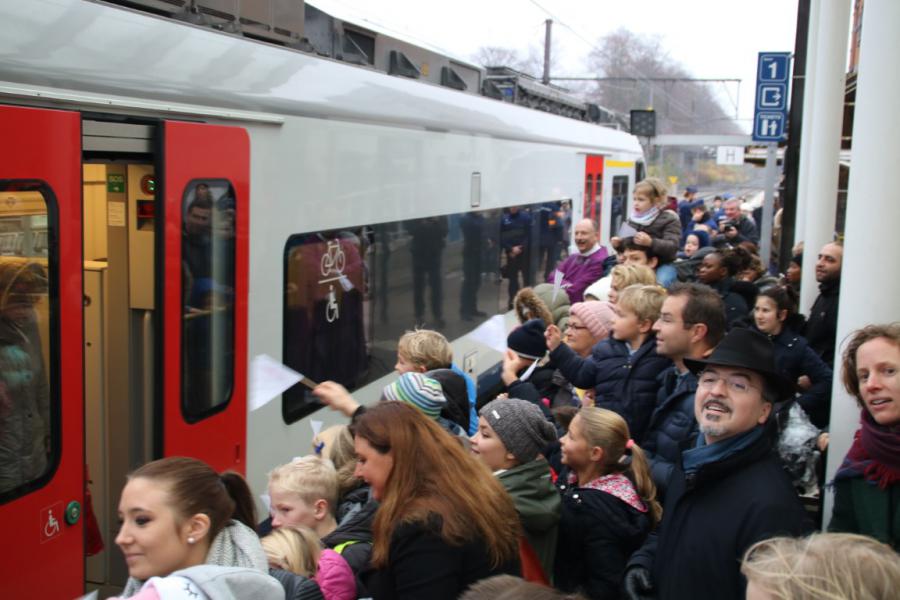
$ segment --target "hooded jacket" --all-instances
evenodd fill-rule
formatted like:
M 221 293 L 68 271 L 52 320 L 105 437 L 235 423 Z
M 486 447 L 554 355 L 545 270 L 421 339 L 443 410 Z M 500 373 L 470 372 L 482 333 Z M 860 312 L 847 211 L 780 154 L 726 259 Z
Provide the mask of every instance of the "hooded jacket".
M 268 571 L 268 559 L 255 532 L 245 525 L 232 519 L 216 536 L 212 542 L 206 557 L 206 565 L 222 567 L 239 567 L 243 569 L 254 569 L 265 575 Z M 122 597 L 130 597 L 139 591 L 144 582 L 129 576 Z
M 166 577 L 153 577 L 147 581 L 135 597 L 141 600 L 157 599 L 162 600 L 242 600 L 248 598 L 263 600 L 284 600 L 286 591 L 277 580 L 265 573 L 255 569 L 209 565 L 200 565 L 177 571 Z M 310 595 L 309 600 L 315 598 Z
M 791 381 L 796 381 L 802 374 L 808 377 L 813 385 L 796 399 L 815 426 L 822 429 L 827 427 L 830 416 L 831 394 L 833 371 L 810 346 L 805 338 L 788 329 L 783 329 L 778 335 L 769 336 L 774 346 L 776 364 L 783 375 Z
M 269 569 L 270 576 L 276 579 L 284 588 L 285 600 L 325 600 L 319 585 L 314 581 L 300 575 L 281 569 Z
M 593 348 L 590 358 L 584 360 L 563 343 L 550 354 L 552 362 L 557 365 L 560 371 L 574 386 L 584 389 L 592 387 L 596 390 L 596 405 L 619 413 L 627 421 L 632 438 L 640 443 L 655 405 L 658 386 L 657 375 L 672 363 L 656 353 L 655 335 L 651 334 L 633 354 L 629 350 L 627 343 L 610 337 L 597 343 Z
M 521 464 L 499 473 L 497 477 L 512 498 L 526 537 L 539 559 L 545 574 L 549 577 L 552 573 L 556 551 L 558 527 L 560 516 L 560 498 L 551 481 L 550 465 L 542 457 L 530 462 Z
M 325 547 L 333 549 L 341 555 L 350 567 L 355 576 L 358 597 L 362 598 L 368 596 L 364 581 L 370 569 L 370 562 L 373 536 L 372 531 L 372 525 L 379 503 L 371 498 L 362 508 L 337 527 L 334 531 L 322 538 L 322 542 Z
M 638 510 L 612 494 L 599 490 L 579 487 L 575 484 L 567 484 L 568 471 L 564 470 L 556 482 L 562 498 L 562 507 L 553 585 L 567 592 L 580 591 L 592 600 L 618 599 L 622 597 L 622 583 L 628 558 L 645 540 L 651 529 L 651 521 L 647 513 Z

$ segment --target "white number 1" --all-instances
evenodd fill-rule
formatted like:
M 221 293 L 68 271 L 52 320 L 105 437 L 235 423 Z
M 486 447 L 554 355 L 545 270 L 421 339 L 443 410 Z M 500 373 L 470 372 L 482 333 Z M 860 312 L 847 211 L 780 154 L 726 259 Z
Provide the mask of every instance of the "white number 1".
M 770 78 L 772 79 L 776 79 L 778 74 L 778 63 L 774 61 L 773 61 L 768 64 L 770 71 Z

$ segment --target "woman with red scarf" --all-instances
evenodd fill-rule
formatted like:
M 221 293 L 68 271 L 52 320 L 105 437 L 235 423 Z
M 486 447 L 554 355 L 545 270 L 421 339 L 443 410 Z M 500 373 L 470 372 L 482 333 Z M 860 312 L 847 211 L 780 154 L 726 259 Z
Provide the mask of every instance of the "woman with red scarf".
M 830 530 L 860 533 L 873 537 L 900 551 L 900 436 L 900 322 L 887 325 L 871 325 L 855 332 L 843 355 L 843 382 L 848 392 L 855 397 L 861 406 L 861 426 L 855 435 L 853 443 L 835 477 L 835 503 Z

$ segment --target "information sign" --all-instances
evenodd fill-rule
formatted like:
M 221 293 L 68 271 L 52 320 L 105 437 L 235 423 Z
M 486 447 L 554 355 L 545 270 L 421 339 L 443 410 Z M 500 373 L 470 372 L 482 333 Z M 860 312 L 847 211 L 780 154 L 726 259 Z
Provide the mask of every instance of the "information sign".
M 790 60 L 791 54 L 787 52 L 761 52 L 758 56 L 758 67 L 756 84 L 754 124 L 752 139 L 756 141 L 779 141 L 784 137 L 787 120 L 787 103 L 790 75 Z

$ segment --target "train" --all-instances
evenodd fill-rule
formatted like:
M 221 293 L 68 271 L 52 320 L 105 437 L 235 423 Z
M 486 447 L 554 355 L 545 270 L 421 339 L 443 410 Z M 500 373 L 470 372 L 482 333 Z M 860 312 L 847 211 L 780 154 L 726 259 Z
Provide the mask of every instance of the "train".
M 502 356 L 473 331 L 498 314 L 511 321 L 499 268 L 498 238 L 502 211 L 515 205 L 533 213 L 532 268 L 538 281 L 547 265 L 539 263 L 542 215 L 550 207 L 568 221 L 592 217 L 606 243 L 628 207 L 635 182 L 645 175 L 641 144 L 628 133 L 341 61 L 104 2 L 81 0 L 36 0 L 2 3 L 0 20 L 0 353 L 17 352 L 15 365 L 0 356 L 0 527 L 9 543 L 0 571 L 4 596 L 77 597 L 87 588 L 109 591 L 123 584 L 128 572 L 115 544 L 118 497 L 126 474 L 138 464 L 163 456 L 189 455 L 245 474 L 255 493 L 262 493 L 270 468 L 309 451 L 313 429 L 341 421 L 298 384 L 269 399 L 261 389 L 271 382 L 255 364 L 283 364 L 313 380 L 341 380 L 362 402 L 374 402 L 392 375 L 397 337 L 417 325 L 440 329 L 452 343 L 456 363 L 483 384 Z M 478 314 L 466 314 L 460 302 L 473 288 Z M 467 235 L 466 221 L 478 220 L 479 236 Z

